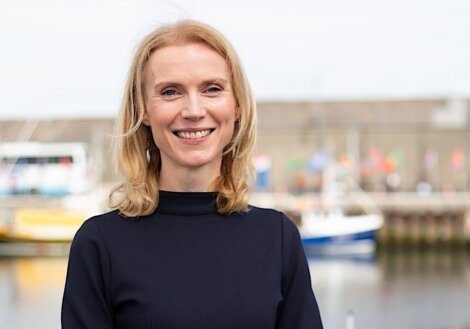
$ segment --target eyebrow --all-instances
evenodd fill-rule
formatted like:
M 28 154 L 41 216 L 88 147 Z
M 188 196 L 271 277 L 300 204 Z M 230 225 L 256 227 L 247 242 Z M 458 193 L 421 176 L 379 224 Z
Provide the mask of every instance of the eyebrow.
M 157 90 L 165 86 L 174 86 L 179 87 L 183 86 L 183 84 L 179 82 L 167 81 L 161 81 L 163 82 L 159 82 L 154 85 L 153 90 Z M 208 79 L 202 82 L 202 85 L 205 85 L 213 83 L 217 83 L 225 85 L 229 84 L 228 83 L 228 81 L 226 79 L 222 78 L 214 78 L 212 79 Z

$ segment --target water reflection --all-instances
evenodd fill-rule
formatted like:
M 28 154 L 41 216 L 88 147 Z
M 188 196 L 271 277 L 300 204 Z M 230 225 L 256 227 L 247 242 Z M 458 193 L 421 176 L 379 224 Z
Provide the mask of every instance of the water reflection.
M 470 259 L 467 251 L 454 249 L 422 252 L 405 250 L 383 251 L 379 252 L 376 258 L 364 259 L 328 259 L 310 258 L 309 262 L 313 285 L 321 310 L 325 328 L 332 329 L 344 329 L 348 310 L 353 312 L 356 329 L 398 328 L 455 329 L 470 328 Z M 9 328 L 25 329 L 34 327 L 48 329 L 60 328 L 60 307 L 66 271 L 67 259 L 63 257 L 30 258 L 0 258 L 0 324 L 8 324 Z
M 414 251 L 405 250 L 379 251 L 377 258 L 367 260 L 349 259 L 310 259 L 313 286 L 315 290 L 326 328 L 345 328 L 346 315 L 349 310 L 354 313 L 355 328 L 367 329 L 378 328 L 440 328 L 470 328 L 470 260 L 465 250 Z
M 0 323 L 7 324 L 9 328 L 60 328 L 60 306 L 66 271 L 66 266 L 67 260 L 63 258 L 0 258 Z

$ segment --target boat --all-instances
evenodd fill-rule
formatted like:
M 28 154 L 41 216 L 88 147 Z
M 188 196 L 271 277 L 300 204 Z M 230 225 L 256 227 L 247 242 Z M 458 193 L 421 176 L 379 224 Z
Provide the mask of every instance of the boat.
M 383 223 L 383 217 L 378 214 L 367 214 L 351 216 L 346 215 L 342 212 L 331 213 L 303 212 L 301 219 L 301 224 L 299 228 L 304 248 L 309 255 L 322 255 L 327 256 L 373 254 L 375 250 L 377 234 Z
M 0 195 L 4 196 L 23 195 L 37 195 L 53 197 L 57 197 L 86 192 L 90 189 L 91 185 L 86 153 L 86 143 L 51 143 L 29 142 L 0 143 Z
M 345 168 L 340 163 L 332 162 L 323 170 L 323 180 L 324 184 L 321 194 L 321 209 L 307 209 L 302 211 L 299 226 L 299 230 L 305 250 L 310 256 L 338 256 L 361 255 L 374 255 L 377 235 L 384 222 L 383 214 L 370 198 L 360 187 Z M 349 215 L 339 203 L 339 199 L 353 191 L 356 197 L 357 204 L 362 210 L 362 214 Z
M 67 242 L 71 241 L 79 227 L 88 216 L 87 212 L 82 210 L 61 209 L 55 208 L 48 209 L 38 208 L 28 208 L 24 207 L 22 208 L 12 209 L 9 215 L 0 218 L 0 241 L 5 242 Z
M 97 206 L 89 207 L 96 204 L 96 196 L 93 190 L 93 181 L 87 157 L 87 145 L 83 143 L 51 143 L 29 142 L 0 143 L 0 242 L 66 242 L 71 240 L 82 223 L 94 213 L 98 212 Z

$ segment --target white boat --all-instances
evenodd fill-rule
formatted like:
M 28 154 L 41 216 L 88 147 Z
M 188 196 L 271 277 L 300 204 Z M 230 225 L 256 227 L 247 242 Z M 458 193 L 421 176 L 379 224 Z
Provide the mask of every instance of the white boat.
M 34 194 L 54 197 L 87 192 L 91 187 L 90 173 L 86 153 L 86 143 L 50 143 L 28 142 L 0 143 L 0 195 L 29 195 Z
M 371 254 L 375 252 L 377 234 L 384 222 L 382 212 L 359 186 L 349 173 L 338 163 L 332 163 L 324 169 L 323 176 L 324 186 L 321 194 L 323 211 L 309 210 L 302 212 L 299 229 L 306 252 L 316 255 L 346 255 Z M 354 190 L 359 199 L 355 200 L 365 213 L 361 215 L 346 215 L 342 208 L 338 206 L 338 199 L 346 195 L 350 190 Z
M 98 211 L 96 189 L 92 189 L 94 183 L 87 156 L 87 145 L 83 143 L 56 143 L 17 142 L 0 144 L 0 241 L 70 241 L 77 230 L 86 218 Z
M 323 214 L 314 212 L 306 212 L 302 214 L 299 230 L 305 250 L 310 254 L 333 255 L 346 255 L 367 254 L 375 252 L 376 239 L 377 234 L 383 223 L 383 217 L 378 214 L 370 214 L 351 216 L 345 215 L 341 212 Z

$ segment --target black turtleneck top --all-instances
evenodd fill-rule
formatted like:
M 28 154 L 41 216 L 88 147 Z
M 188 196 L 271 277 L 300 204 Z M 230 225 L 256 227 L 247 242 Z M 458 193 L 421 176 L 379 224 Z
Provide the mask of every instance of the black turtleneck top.
M 160 191 L 158 207 L 152 215 L 135 218 L 127 218 L 114 211 L 88 219 L 77 232 L 71 246 L 61 314 L 62 328 L 101 329 L 113 328 L 196 329 L 312 329 L 322 328 L 318 307 L 312 289 L 308 266 L 297 227 L 281 212 L 249 206 L 250 211 L 228 215 L 217 214 L 215 202 L 216 192 L 176 192 Z

